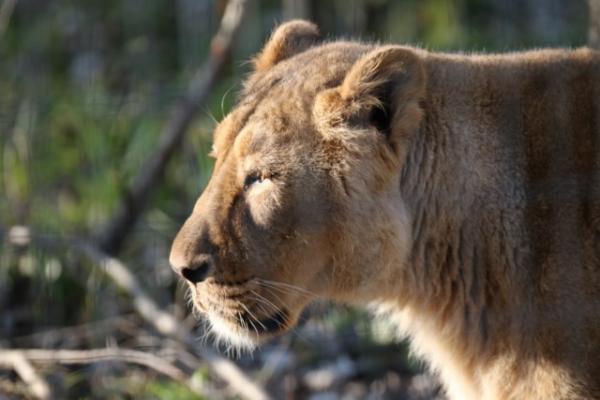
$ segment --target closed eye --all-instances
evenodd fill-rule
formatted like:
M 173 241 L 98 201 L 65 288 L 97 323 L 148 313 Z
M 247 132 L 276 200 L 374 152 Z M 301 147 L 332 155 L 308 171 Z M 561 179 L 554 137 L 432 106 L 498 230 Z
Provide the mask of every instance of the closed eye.
M 248 175 L 246 177 L 244 181 L 244 190 L 248 190 L 253 184 L 262 182 L 264 180 L 263 179 L 262 175 L 256 172 Z

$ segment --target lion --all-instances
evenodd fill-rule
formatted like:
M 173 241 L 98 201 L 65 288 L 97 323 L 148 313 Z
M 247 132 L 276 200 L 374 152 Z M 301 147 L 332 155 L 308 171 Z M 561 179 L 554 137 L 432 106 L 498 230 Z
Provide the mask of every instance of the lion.
M 443 54 L 406 46 L 322 40 L 317 26 L 304 20 L 280 24 L 253 62 L 253 69 L 243 85 L 238 103 L 215 129 L 212 155 L 217 159 L 209 182 L 174 241 L 169 263 L 189 284 L 195 308 L 205 314 L 215 335 L 233 345 L 249 349 L 294 327 L 303 309 L 316 298 L 365 307 L 390 319 L 411 342 L 412 350 L 438 373 L 450 399 L 600 399 L 600 54 L 588 48 L 540 50 L 502 54 Z

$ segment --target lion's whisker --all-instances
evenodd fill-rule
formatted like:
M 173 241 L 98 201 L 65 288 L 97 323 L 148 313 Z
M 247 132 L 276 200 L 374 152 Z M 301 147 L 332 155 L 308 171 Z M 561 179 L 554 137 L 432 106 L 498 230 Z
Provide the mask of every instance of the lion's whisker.
M 306 289 L 293 285 L 282 282 L 275 281 L 259 278 L 255 278 L 255 281 L 260 285 L 265 286 L 269 286 L 277 289 L 281 291 L 288 290 L 290 294 L 293 292 L 303 294 L 306 296 L 311 296 L 318 297 L 318 295 Z
M 271 285 L 263 282 L 259 282 L 259 286 L 260 286 L 266 289 L 272 290 L 276 290 L 284 294 L 296 294 L 297 292 L 292 291 L 286 288 L 282 288 Z
M 317 297 L 319 296 L 315 293 L 309 290 L 296 285 L 291 284 L 284 282 L 269 280 L 259 278 L 262 283 L 273 285 L 271 286 L 276 287 L 288 289 L 298 292 L 305 293 L 305 294 Z
M 274 311 L 272 312 L 280 313 L 282 312 L 281 308 L 277 306 L 272 302 L 253 290 L 250 290 L 252 294 L 256 295 L 255 296 L 255 300 L 262 302 L 264 304 L 268 305 Z
M 274 292 L 274 290 L 275 288 L 267 286 L 263 286 L 263 289 L 268 293 L 275 297 L 275 298 L 279 303 L 283 304 L 284 302 L 278 294 Z M 294 293 L 288 292 L 283 292 L 283 294 L 292 294 Z
M 286 324 L 290 325 L 292 321 L 287 313 L 283 312 L 283 310 L 272 302 L 266 298 L 255 291 L 251 290 L 252 293 L 256 296 L 258 297 L 254 298 L 259 301 L 265 302 L 273 308 L 274 312 L 280 314 L 283 318 Z
M 256 305 L 259 309 L 265 313 L 265 315 L 268 315 L 272 312 L 264 306 L 264 303 L 260 302 L 261 303 L 256 303 Z
M 244 309 L 248 315 L 251 319 L 247 321 L 249 322 L 252 326 L 256 334 L 257 339 L 257 341 L 260 335 L 258 330 L 254 323 L 253 324 L 252 319 L 256 321 L 265 331 L 267 329 L 266 328 L 264 324 L 242 303 L 239 304 L 244 308 Z
M 268 299 L 257 292 L 253 290 L 251 291 L 255 296 L 255 300 L 259 301 L 264 304 L 268 306 L 272 309 L 273 312 L 278 313 L 279 313 L 285 316 L 286 313 L 283 312 L 282 308 L 278 306 Z

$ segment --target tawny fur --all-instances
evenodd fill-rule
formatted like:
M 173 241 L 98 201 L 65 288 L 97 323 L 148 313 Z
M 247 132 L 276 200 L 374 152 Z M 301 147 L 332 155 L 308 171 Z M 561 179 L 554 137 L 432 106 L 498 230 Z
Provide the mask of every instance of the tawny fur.
M 251 309 L 260 320 L 277 308 L 286 309 L 286 329 L 292 327 L 305 305 L 316 296 L 356 304 L 368 304 L 397 323 L 400 333 L 410 336 L 414 351 L 439 372 L 451 399 L 600 399 L 600 54 L 588 49 L 535 51 L 494 55 L 440 54 L 410 47 L 373 45 L 350 42 L 317 43 L 316 27 L 300 20 L 280 26 L 255 61 L 256 71 L 248 78 L 238 105 L 215 132 L 216 165 L 211 181 L 173 244 L 171 260 L 175 266 L 190 265 L 197 256 L 210 253 L 215 266 L 208 280 L 190 285 L 196 306 L 218 322 L 218 333 L 242 345 L 252 345 L 266 338 L 238 321 L 240 308 Z M 273 291 L 263 281 L 280 282 L 296 289 Z M 243 186 L 250 173 L 260 174 L 258 182 Z

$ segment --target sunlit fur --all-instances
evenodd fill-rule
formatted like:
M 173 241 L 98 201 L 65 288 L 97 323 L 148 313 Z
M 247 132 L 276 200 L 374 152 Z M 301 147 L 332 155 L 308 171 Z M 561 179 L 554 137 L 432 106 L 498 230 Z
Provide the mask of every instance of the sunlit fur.
M 236 347 L 251 347 L 294 326 L 301 311 L 314 299 L 323 298 L 368 307 L 398 325 L 398 334 L 410 337 L 413 351 L 439 373 L 451 399 L 600 399 L 600 56 L 592 50 L 545 50 L 499 55 L 440 54 L 403 46 L 383 46 L 353 42 L 321 42 L 315 25 L 297 20 L 280 26 L 257 57 L 234 110 L 218 126 L 213 140 L 216 165 L 211 180 L 175 240 L 170 258 L 173 265 L 189 265 L 200 254 L 214 255 L 215 267 L 206 281 L 190 285 L 192 302 L 208 319 L 216 336 Z M 277 331 L 262 332 L 259 324 L 284 309 L 285 322 Z

